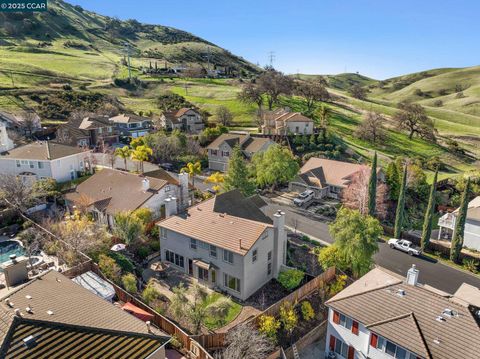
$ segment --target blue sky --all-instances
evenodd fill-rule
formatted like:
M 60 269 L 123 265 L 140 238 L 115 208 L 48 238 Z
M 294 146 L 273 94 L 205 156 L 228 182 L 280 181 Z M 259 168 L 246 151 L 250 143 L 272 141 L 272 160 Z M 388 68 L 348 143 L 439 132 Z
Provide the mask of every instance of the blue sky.
M 312 73 L 331 74 L 345 72 L 356 72 L 379 79 L 440 67 L 459 67 L 480 65 L 480 20 L 480 1 L 476 0 L 278 0 L 209 0 L 205 1 L 197 0 L 70 0 L 70 2 L 99 13 L 124 19 L 134 18 L 142 22 L 172 26 L 190 32 L 263 66 L 268 62 L 268 52 L 275 51 L 274 67 L 288 73 Z

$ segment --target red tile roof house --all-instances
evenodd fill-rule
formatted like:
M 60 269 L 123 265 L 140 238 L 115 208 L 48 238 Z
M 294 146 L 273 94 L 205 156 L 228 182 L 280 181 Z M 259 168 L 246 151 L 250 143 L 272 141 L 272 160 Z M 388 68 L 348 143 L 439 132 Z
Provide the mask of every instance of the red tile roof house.
M 419 271 L 414 266 L 408 271 L 406 279 L 380 268 L 374 269 L 325 303 L 329 309 L 326 343 L 326 355 L 330 352 L 336 353 L 336 358 L 355 359 L 365 358 L 380 359 L 450 359 L 454 358 L 469 359 L 478 359 L 480 355 L 480 290 L 464 283 L 453 296 L 418 282 Z
M 351 181 L 354 175 L 361 171 L 370 171 L 370 167 L 366 165 L 326 159 L 314 157 L 312 157 L 302 166 L 297 177 L 289 183 L 289 191 L 302 192 L 309 189 L 314 191 L 316 200 L 326 197 L 340 199 L 342 190 L 347 188 Z M 379 168 L 378 175 L 379 180 L 384 181 L 384 172 Z
M 263 213 L 261 209 L 265 204 L 258 196 L 244 197 L 237 189 L 219 195 L 190 208 L 184 213 L 172 216 L 158 223 L 160 230 L 160 244 L 162 260 L 170 263 L 176 269 L 188 274 L 201 284 L 228 294 L 241 300 L 245 300 L 273 278 L 277 278 L 281 268 L 286 264 L 286 250 L 287 238 L 285 228 L 285 214 L 281 212 L 275 214 L 272 220 Z
M 267 111 L 263 113 L 263 118 L 262 133 L 269 135 L 277 135 L 300 134 L 310 135 L 314 133 L 314 121 L 298 112 L 291 112 L 284 109 L 272 111 Z
M 160 122 L 163 128 L 170 130 L 179 129 L 180 131 L 194 134 L 198 134 L 200 132 L 204 129 L 204 125 L 202 117 L 199 112 L 195 109 L 191 108 L 181 108 L 181 109 L 173 111 L 164 112 L 160 118 Z
M 164 218 L 172 213 L 176 213 L 179 207 L 188 207 L 188 174 L 180 174 L 178 181 L 160 169 L 149 174 L 141 175 L 113 169 L 104 169 L 97 172 L 92 176 L 77 186 L 74 192 L 67 193 L 65 197 L 70 208 L 84 206 L 91 213 L 96 220 L 112 227 L 114 226 L 114 217 L 117 212 L 132 211 L 142 208 L 148 208 L 153 212 L 154 218 Z

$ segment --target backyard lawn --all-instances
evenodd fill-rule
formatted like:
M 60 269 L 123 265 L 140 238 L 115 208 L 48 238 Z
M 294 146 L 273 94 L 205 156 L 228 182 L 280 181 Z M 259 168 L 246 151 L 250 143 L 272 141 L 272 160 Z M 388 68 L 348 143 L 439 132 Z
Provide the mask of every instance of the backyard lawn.
M 208 329 L 213 330 L 217 329 L 226 325 L 234 320 L 241 312 L 243 307 L 239 304 L 235 302 L 231 301 L 232 305 L 231 305 L 225 318 L 217 318 L 209 314 L 208 314 L 206 320 L 205 318 L 204 324 Z M 224 297 L 221 293 L 213 292 L 207 297 L 203 304 L 204 308 Z

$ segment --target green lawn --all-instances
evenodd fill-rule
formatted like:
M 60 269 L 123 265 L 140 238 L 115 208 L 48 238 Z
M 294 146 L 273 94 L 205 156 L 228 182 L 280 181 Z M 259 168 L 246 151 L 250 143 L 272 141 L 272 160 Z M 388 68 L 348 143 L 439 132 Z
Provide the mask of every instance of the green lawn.
M 243 308 L 240 304 L 232 301 L 232 305 L 225 319 L 221 320 L 210 315 L 204 320 L 204 325 L 211 330 L 215 330 L 228 324 L 231 322 L 239 315 Z M 206 307 L 211 304 L 215 302 L 224 296 L 217 292 L 213 292 L 208 296 L 203 304 L 205 308 Z

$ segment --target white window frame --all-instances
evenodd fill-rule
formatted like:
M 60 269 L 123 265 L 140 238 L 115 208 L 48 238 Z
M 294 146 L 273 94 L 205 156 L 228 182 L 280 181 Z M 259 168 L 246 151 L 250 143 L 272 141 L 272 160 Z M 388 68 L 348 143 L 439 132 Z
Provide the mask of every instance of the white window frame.
M 233 252 L 229 251 L 225 249 L 223 249 L 223 261 L 227 263 L 232 264 L 234 263 L 234 256 Z M 231 258 L 231 262 L 230 260 Z
M 252 263 L 255 263 L 257 261 L 258 255 L 258 250 L 256 249 L 255 248 L 252 252 Z

